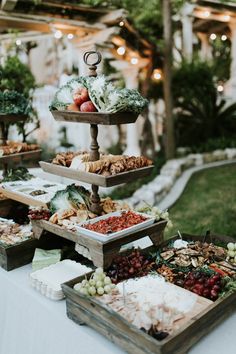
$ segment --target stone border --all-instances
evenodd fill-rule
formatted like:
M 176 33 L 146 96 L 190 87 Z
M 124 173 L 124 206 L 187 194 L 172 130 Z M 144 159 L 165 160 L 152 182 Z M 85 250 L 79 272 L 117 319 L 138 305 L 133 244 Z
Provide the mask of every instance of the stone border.
M 216 150 L 210 153 L 196 154 L 190 154 L 183 158 L 168 160 L 162 168 L 159 175 L 154 180 L 149 183 L 144 185 L 135 192 L 132 196 L 125 201 L 133 206 L 137 206 L 140 202 L 144 201 L 151 205 L 158 205 L 163 211 L 175 203 L 182 193 L 186 185 L 192 174 L 203 169 L 208 168 L 215 167 L 230 163 L 236 163 L 236 148 L 228 148 L 224 150 Z

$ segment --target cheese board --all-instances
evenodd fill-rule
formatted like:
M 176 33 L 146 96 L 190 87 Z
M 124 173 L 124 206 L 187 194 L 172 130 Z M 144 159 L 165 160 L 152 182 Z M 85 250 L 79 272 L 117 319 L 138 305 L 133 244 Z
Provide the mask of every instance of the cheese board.
M 197 295 L 197 300 L 194 307 L 187 313 L 184 319 L 176 322 L 170 334 L 157 339 L 151 333 L 139 328 L 117 312 L 123 312 L 114 310 L 115 306 L 115 294 L 113 301 L 109 300 L 109 296 L 105 295 L 106 302 L 97 296 L 87 296 L 73 287 L 81 282 L 85 277 L 79 277 L 61 285 L 66 297 L 67 311 L 67 316 L 72 320 L 78 324 L 86 324 L 103 335 L 129 353 L 148 354 L 169 354 L 173 353 L 186 354 L 193 345 L 231 314 L 235 307 L 236 295 L 236 291 L 226 293 L 217 299 L 213 301 Z M 128 285 L 123 285 L 124 304 L 122 306 L 122 296 L 120 308 L 126 309 L 125 314 L 132 309 L 130 302 Z M 225 244 L 234 240 L 232 238 L 221 236 L 212 236 L 210 241 L 219 244 Z M 203 240 L 202 236 L 182 235 L 183 240 L 190 242 L 197 242 Z M 163 242 L 159 247 L 163 247 L 179 238 L 177 236 L 169 240 Z M 151 289 L 146 287 L 146 292 L 143 294 L 150 296 Z M 154 251 L 154 246 L 143 251 L 146 252 Z M 165 299 L 165 307 L 168 307 L 168 295 Z M 143 296 L 135 296 L 142 301 Z M 182 306 L 185 301 L 180 301 Z M 87 280 L 91 279 L 88 275 Z M 121 290 L 122 286 L 118 285 Z M 132 291 L 135 289 L 131 286 Z M 136 282 L 140 281 L 137 278 Z

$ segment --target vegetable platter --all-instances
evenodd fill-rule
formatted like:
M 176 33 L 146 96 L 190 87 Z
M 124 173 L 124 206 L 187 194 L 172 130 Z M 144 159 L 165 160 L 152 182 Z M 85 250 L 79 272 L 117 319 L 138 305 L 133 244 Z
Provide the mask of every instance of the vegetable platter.
M 221 258 L 227 259 L 228 253 L 232 247 L 232 239 L 224 236 L 214 236 L 206 240 L 202 236 L 184 235 L 181 241 L 177 236 L 160 244 L 158 248 L 154 247 L 141 251 L 132 251 L 121 254 L 106 271 L 98 269 L 86 277 L 78 277 L 62 285 L 66 300 L 68 317 L 78 324 L 87 324 L 129 353 L 146 354 L 185 354 L 198 341 L 231 314 L 235 308 L 236 294 L 236 271 L 231 276 L 223 276 L 218 269 L 214 271 L 208 267 L 213 261 L 221 263 Z M 192 264 L 186 267 L 177 265 L 179 260 L 175 255 L 170 254 L 174 249 L 178 256 L 182 253 L 186 256 L 182 260 L 195 258 L 204 255 L 206 264 L 201 268 Z M 167 278 L 167 272 L 159 273 L 164 265 L 176 274 L 174 279 Z M 186 284 L 188 278 L 193 275 L 192 286 Z M 202 289 L 205 283 L 209 289 L 206 295 Z M 177 285 L 181 277 L 185 279 L 185 283 Z M 195 247 L 199 253 L 193 251 Z
M 69 168 L 62 166 L 53 164 L 50 162 L 40 161 L 39 163 L 44 172 L 49 173 L 79 181 L 103 187 L 109 187 L 133 181 L 133 180 L 138 178 L 142 178 L 149 175 L 153 169 L 153 165 L 137 169 L 130 171 L 119 173 L 115 175 L 111 176 L 107 176 L 99 175 L 95 173 L 80 171 Z

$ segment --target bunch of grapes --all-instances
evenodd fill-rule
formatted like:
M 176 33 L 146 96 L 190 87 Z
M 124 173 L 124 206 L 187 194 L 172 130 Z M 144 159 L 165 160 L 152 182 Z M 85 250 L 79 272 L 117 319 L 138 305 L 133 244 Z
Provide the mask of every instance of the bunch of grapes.
M 41 220 L 41 219 L 45 220 L 49 220 L 51 215 L 49 210 L 45 209 L 30 209 L 28 213 L 28 215 L 29 219 L 34 220 Z
M 80 283 L 78 283 L 74 285 L 74 289 L 80 293 L 87 296 L 103 295 L 104 293 L 109 294 L 115 287 L 115 286 L 111 281 L 110 277 L 106 276 L 106 273 L 104 273 L 102 268 L 97 268 L 95 272 L 92 275 L 89 280 L 85 279 Z
M 220 274 L 208 275 L 206 273 L 199 271 L 195 271 L 188 273 L 188 274 L 184 281 L 183 286 L 184 288 L 193 292 L 200 296 L 202 296 L 208 298 L 212 300 L 216 300 L 218 298 L 219 294 L 223 287 L 223 282 L 222 277 Z
M 236 263 L 236 243 L 231 242 L 227 244 L 227 250 L 228 248 L 227 255 L 229 259 L 232 263 Z
M 114 261 L 107 273 L 111 278 L 112 282 L 116 284 L 118 282 L 126 279 L 143 276 L 147 275 L 151 270 L 152 268 L 153 263 L 143 255 L 142 256 L 138 250 L 134 250 L 130 255 L 126 256 L 118 256 Z

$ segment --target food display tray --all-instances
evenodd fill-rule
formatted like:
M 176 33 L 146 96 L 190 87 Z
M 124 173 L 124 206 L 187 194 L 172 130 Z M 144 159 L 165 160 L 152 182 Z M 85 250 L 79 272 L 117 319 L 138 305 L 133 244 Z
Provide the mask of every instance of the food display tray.
M 0 184 L 0 193 L 1 193 L 8 198 L 30 206 L 49 208 L 48 207 L 51 198 L 53 197 L 57 190 L 61 190 L 66 188 L 66 186 L 61 184 L 56 183 L 41 179 L 36 177 L 37 178 L 22 182 L 25 183 L 20 185 L 21 181 L 9 182 Z M 52 192 L 50 188 L 46 188 L 47 193 L 41 196 L 45 196 L 46 201 L 40 200 L 40 196 L 31 196 L 29 193 L 21 191 L 21 189 L 28 188 L 29 190 L 40 189 L 45 189 L 43 184 L 47 185 L 48 184 L 53 186 L 58 186 L 58 189 Z M 12 186 L 9 184 L 16 184 L 19 183 L 19 186 Z
M 79 282 L 85 277 L 79 277 L 62 285 L 62 288 L 66 297 L 67 312 L 67 316 L 72 320 L 78 324 L 86 324 L 102 334 L 110 340 L 122 348 L 128 353 L 145 354 L 186 354 L 193 345 L 230 315 L 235 308 L 236 296 L 236 292 L 227 295 L 210 304 L 207 308 L 191 318 L 188 323 L 182 326 L 174 333 L 168 336 L 164 340 L 159 341 L 150 336 L 131 324 L 117 313 L 94 297 L 87 297 L 75 291 L 72 287 Z M 230 242 L 234 242 L 234 239 L 228 237 L 212 236 L 212 240 L 217 242 L 221 241 L 225 243 Z M 187 240 L 202 240 L 202 237 L 186 235 L 183 238 Z M 170 240 L 162 242 L 162 246 L 166 245 Z M 173 240 L 177 239 L 179 237 L 174 237 Z
M 108 267 L 112 262 L 112 261 L 119 252 L 121 247 L 124 245 L 142 238 L 146 236 L 149 236 L 154 245 L 158 246 L 163 240 L 163 232 L 167 223 L 165 220 L 158 221 L 149 226 L 148 226 L 141 230 L 138 230 L 128 235 L 123 236 L 118 239 L 114 240 L 106 240 L 100 241 L 84 235 L 78 235 L 76 231 L 72 231 L 44 220 L 31 220 L 32 225 L 35 237 L 39 240 L 44 230 L 51 232 L 51 233 L 67 239 L 85 247 L 89 251 L 93 264 L 98 267 Z
M 6 155 L 0 157 L 0 163 L 6 163 L 10 161 L 25 160 L 35 159 L 39 159 L 42 150 L 40 149 L 36 150 L 30 151 L 25 152 L 17 153 Z
M 83 225 L 86 225 L 95 223 L 99 221 L 108 219 L 110 217 L 116 216 L 120 216 L 122 213 L 122 211 L 119 211 L 111 213 L 80 223 L 76 228 L 79 236 L 81 234 L 92 238 L 104 242 L 102 241 L 116 240 L 124 236 L 126 236 L 140 230 L 142 230 L 149 226 L 153 224 L 155 220 L 155 218 L 145 214 L 135 212 L 135 214 L 138 214 L 143 216 L 147 218 L 148 219 L 143 222 L 138 224 L 120 231 L 110 234 L 103 234 L 89 230 L 83 227 Z
M 40 240 L 34 239 L 29 239 L 20 243 L 13 245 L 8 246 L 4 246 L 0 243 L 0 266 L 7 271 L 10 271 L 25 265 L 31 262 L 34 256 L 35 248 L 50 249 L 57 248 L 61 248 L 61 239 L 55 238 L 47 234 L 43 234 Z
M 61 166 L 48 162 L 40 161 L 39 163 L 44 172 L 50 173 L 56 175 L 87 183 L 103 187 L 110 187 L 124 183 L 130 182 L 140 178 L 148 176 L 151 172 L 154 166 L 149 166 L 129 171 L 120 173 L 112 176 L 103 176 L 98 174 L 80 171 L 75 170 L 67 167 Z
M 13 114 L 0 114 L 0 123 L 16 123 L 20 121 L 23 122 L 21 121 L 26 121 L 28 117 L 27 115 Z
M 59 121 L 74 122 L 87 123 L 91 124 L 112 125 L 124 124 L 135 123 L 139 115 L 140 114 L 134 113 L 124 112 L 116 113 L 112 113 L 90 112 L 80 112 L 64 111 L 52 110 L 51 112 L 55 120 Z

